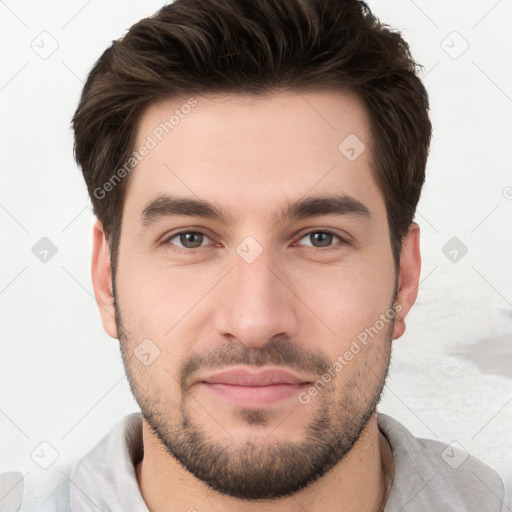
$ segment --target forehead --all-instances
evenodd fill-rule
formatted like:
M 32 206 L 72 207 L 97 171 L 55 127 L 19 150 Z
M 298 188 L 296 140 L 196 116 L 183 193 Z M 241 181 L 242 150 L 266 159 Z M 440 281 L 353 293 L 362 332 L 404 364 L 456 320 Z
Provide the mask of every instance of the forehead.
M 336 91 L 297 93 L 289 91 L 267 96 L 250 97 L 246 95 L 224 94 L 167 99 L 150 105 L 141 117 L 134 150 L 141 152 L 144 147 L 150 148 L 139 161 L 131 175 L 126 193 L 126 201 L 137 203 L 139 211 L 157 194 L 166 193 L 199 197 L 240 207 L 266 209 L 269 203 L 279 203 L 281 197 L 298 198 L 311 193 L 331 193 L 348 194 L 372 202 L 382 202 L 372 171 L 369 116 L 363 102 L 353 94 Z

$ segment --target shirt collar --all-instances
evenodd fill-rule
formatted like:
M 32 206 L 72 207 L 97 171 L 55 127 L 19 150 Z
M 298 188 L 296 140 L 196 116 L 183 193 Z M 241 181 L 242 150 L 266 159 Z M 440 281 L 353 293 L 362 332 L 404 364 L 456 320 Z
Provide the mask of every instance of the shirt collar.
M 137 512 L 149 512 L 139 489 L 135 472 L 135 465 L 142 459 L 143 453 L 142 430 L 142 415 L 138 413 L 132 413 L 119 422 L 87 455 L 79 460 L 73 468 L 70 478 L 70 504 L 71 510 L 98 510 L 116 512 L 126 511 Z
M 423 512 L 437 512 L 444 509 L 447 503 L 456 503 L 461 499 L 477 506 L 474 510 L 501 510 L 499 496 L 502 492 L 502 483 L 496 473 L 479 461 L 470 456 L 461 471 L 450 467 L 441 457 L 446 445 L 437 441 L 415 438 L 398 420 L 379 412 L 377 416 L 379 429 L 387 438 L 392 450 L 395 468 L 394 482 L 384 512 L 419 510 Z M 70 474 L 70 500 L 71 510 L 101 510 L 113 512 L 149 512 L 136 481 L 135 465 L 143 458 L 142 423 L 142 413 L 134 413 L 127 416 L 120 422 L 86 455 L 75 464 Z M 470 510 L 465 507 L 451 510 Z

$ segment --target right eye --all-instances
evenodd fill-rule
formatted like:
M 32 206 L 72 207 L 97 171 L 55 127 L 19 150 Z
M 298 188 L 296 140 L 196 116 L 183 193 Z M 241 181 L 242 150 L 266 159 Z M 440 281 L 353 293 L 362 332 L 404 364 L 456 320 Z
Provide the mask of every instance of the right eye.
M 197 231 L 180 231 L 169 236 L 165 238 L 164 242 L 169 244 L 174 245 L 183 251 L 193 253 L 197 252 L 197 249 L 203 246 L 203 242 L 206 240 L 210 240 L 204 233 Z M 178 242 L 172 242 L 175 238 Z

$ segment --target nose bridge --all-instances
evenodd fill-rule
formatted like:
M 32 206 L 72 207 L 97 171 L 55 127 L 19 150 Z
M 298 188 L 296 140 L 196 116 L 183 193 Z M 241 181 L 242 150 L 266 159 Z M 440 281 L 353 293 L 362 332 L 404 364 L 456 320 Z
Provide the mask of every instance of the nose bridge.
M 276 334 L 292 336 L 296 329 L 295 306 L 292 295 L 278 276 L 279 274 L 277 262 L 270 249 L 264 251 L 262 247 L 257 255 L 254 251 L 256 247 L 251 247 L 249 242 L 249 246 L 240 245 L 233 259 L 233 269 L 230 273 L 229 285 L 219 314 L 217 327 L 222 335 L 230 334 L 249 346 L 262 346 Z M 239 250 L 250 248 L 245 252 Z M 246 256 L 253 251 L 250 257 Z
M 242 257 L 235 258 L 234 267 L 235 292 L 239 299 L 245 302 L 259 302 L 260 300 L 264 303 L 269 304 L 273 297 L 275 298 L 279 281 L 276 277 L 275 273 L 271 270 L 275 264 L 269 250 L 263 252 L 253 261 L 246 260 Z

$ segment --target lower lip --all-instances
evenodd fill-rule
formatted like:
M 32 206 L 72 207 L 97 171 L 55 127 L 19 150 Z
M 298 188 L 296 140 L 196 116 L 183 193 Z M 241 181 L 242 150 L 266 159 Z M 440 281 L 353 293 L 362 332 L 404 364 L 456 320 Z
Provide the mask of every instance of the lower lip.
M 201 382 L 201 387 L 214 395 L 228 400 L 236 406 L 250 408 L 259 408 L 273 405 L 282 401 L 293 397 L 297 397 L 300 392 L 308 386 L 308 384 L 277 384 L 265 386 L 244 386 Z

